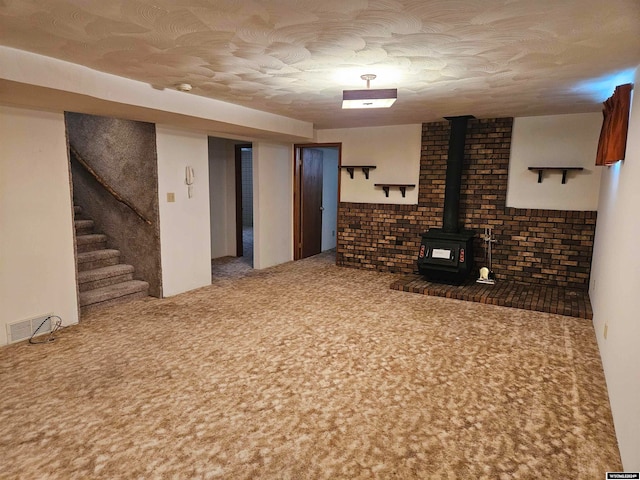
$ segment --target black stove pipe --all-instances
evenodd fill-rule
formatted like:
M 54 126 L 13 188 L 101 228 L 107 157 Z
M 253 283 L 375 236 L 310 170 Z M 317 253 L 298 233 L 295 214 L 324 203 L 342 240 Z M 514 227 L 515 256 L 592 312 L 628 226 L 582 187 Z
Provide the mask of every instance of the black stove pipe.
M 444 118 L 450 122 L 450 137 L 447 163 L 442 231 L 448 233 L 459 233 L 459 212 L 461 181 L 463 165 L 466 133 L 468 120 L 476 117 L 470 115 L 446 117 Z

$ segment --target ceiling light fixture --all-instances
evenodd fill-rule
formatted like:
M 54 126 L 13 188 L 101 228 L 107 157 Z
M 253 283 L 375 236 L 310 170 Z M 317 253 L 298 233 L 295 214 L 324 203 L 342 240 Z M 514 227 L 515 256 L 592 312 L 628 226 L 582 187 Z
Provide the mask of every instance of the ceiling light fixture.
M 184 92 L 188 92 L 192 90 L 192 85 L 188 83 L 181 83 L 175 86 L 178 91 Z
M 365 74 L 360 77 L 366 81 L 367 90 L 344 90 L 342 108 L 345 109 L 368 108 L 388 108 L 397 100 L 397 89 L 370 89 L 370 82 L 376 78 L 376 74 Z

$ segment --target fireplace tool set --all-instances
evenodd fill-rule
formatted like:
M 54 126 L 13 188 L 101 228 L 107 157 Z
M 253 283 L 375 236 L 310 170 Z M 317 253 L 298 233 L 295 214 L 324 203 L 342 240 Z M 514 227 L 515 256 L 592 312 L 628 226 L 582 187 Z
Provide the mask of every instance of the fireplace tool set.
M 492 243 L 495 243 L 496 241 L 492 236 L 491 228 L 485 228 L 482 238 L 484 242 L 485 256 L 485 266 L 479 269 L 479 277 L 476 281 L 477 283 L 488 284 L 495 284 L 495 275 L 492 269 Z

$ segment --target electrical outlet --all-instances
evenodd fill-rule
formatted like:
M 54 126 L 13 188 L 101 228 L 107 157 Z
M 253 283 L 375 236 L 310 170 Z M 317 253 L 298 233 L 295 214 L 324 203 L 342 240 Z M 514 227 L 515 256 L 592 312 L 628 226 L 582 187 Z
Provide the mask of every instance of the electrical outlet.
M 167 195 L 167 202 L 175 202 L 175 193 L 171 192 L 168 192 Z
M 603 335 L 605 340 L 607 339 L 608 331 L 608 323 L 605 323 L 604 328 L 604 330 Z

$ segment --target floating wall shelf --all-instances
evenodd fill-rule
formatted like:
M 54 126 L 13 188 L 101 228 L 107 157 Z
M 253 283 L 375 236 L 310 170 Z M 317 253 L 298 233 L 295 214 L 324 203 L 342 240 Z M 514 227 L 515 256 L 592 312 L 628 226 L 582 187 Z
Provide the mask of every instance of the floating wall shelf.
M 382 187 L 386 197 L 389 197 L 389 191 L 391 187 L 398 187 L 402 195 L 402 197 L 405 197 L 406 193 L 406 188 L 410 188 L 415 187 L 415 184 L 387 184 L 377 183 L 373 185 L 377 187 Z
M 342 169 L 346 169 L 350 175 L 350 178 L 353 179 L 354 177 L 354 171 L 357 167 L 358 168 L 362 169 L 366 179 L 369 179 L 369 171 L 376 168 L 376 166 L 372 165 L 342 165 L 341 167 Z
M 566 184 L 566 177 L 568 171 L 580 171 L 585 169 L 582 167 L 528 167 L 528 170 L 533 171 L 537 171 L 538 175 L 538 183 L 542 183 L 542 177 L 543 171 L 547 170 L 556 171 L 562 171 L 562 184 Z

